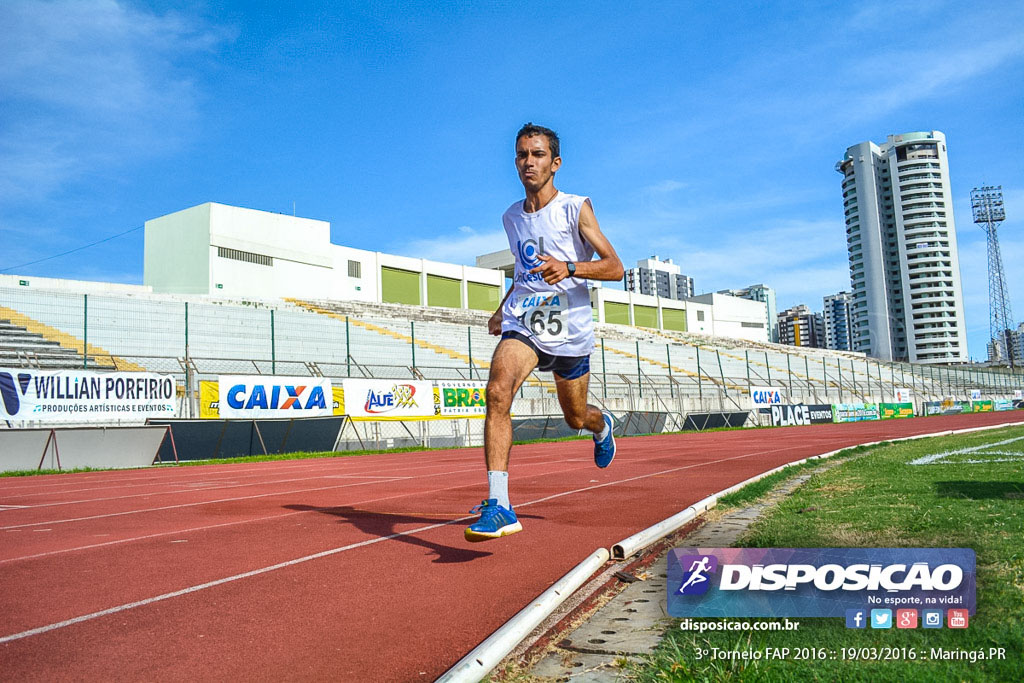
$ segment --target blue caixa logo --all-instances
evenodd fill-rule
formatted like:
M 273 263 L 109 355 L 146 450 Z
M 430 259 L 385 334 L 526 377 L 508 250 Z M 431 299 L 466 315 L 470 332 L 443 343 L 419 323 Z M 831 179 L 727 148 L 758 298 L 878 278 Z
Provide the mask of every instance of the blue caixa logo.
M 718 558 L 713 555 L 685 555 L 678 558 L 679 564 L 683 571 L 680 586 L 677 591 L 677 595 L 697 595 L 706 593 L 711 585 L 710 576 L 716 572 L 718 567 Z

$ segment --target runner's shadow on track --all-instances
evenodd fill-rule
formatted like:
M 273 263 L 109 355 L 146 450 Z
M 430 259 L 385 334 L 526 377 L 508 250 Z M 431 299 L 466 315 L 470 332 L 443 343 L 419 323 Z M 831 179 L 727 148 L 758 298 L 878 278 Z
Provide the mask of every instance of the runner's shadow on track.
M 396 530 L 399 525 L 416 525 L 411 528 L 452 523 L 452 518 L 436 518 L 398 513 L 386 513 L 363 510 L 348 506 L 321 507 L 305 505 L 285 505 L 284 508 L 297 511 L 313 511 L 339 518 L 339 522 L 350 524 L 361 531 L 372 536 L 398 541 L 425 548 L 438 555 L 432 563 L 463 563 L 492 555 L 492 553 L 466 548 L 453 547 L 433 542 L 408 533 Z M 461 534 L 461 528 L 453 525 L 451 526 Z M 526 517 L 519 513 L 520 518 Z

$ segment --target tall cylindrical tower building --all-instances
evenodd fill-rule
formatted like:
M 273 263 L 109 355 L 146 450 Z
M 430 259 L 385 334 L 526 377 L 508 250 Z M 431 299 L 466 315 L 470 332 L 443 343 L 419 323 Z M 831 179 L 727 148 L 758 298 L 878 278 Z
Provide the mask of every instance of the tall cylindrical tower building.
M 850 263 L 854 349 L 882 359 L 941 364 L 966 362 L 968 358 L 962 292 L 945 137 L 939 130 L 891 135 L 882 147 L 869 141 L 850 147 L 835 168 L 841 173 Z

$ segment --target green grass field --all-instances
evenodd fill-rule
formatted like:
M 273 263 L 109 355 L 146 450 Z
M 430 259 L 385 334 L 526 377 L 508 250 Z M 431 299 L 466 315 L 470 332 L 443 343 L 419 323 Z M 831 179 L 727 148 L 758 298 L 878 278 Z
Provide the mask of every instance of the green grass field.
M 1005 429 L 884 445 L 869 449 L 812 478 L 754 524 L 738 545 L 745 547 L 971 547 L 977 554 L 977 611 L 966 630 L 931 629 L 901 630 L 846 629 L 843 619 L 802 619 L 796 632 L 692 632 L 671 628 L 658 650 L 645 664 L 629 671 L 628 677 L 645 681 L 1024 681 L 1024 426 Z M 990 648 L 1005 648 L 1005 659 L 936 661 L 929 659 L 879 661 L 831 659 L 757 661 L 696 659 L 697 650 L 713 648 L 728 650 L 776 648 L 822 648 L 842 653 L 843 648 L 912 648 L 930 657 L 932 648 L 990 654 Z M 746 504 L 752 496 L 742 491 L 733 498 L 733 504 Z

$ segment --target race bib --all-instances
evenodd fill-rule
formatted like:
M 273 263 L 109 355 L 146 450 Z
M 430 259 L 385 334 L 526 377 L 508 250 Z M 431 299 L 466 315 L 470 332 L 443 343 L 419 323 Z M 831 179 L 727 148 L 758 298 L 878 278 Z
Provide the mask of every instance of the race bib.
M 534 337 L 541 341 L 550 342 L 563 342 L 568 338 L 567 321 L 568 297 L 565 292 L 551 292 L 549 293 L 535 293 L 526 296 L 518 302 L 514 308 L 514 312 L 521 325 L 531 332 Z

